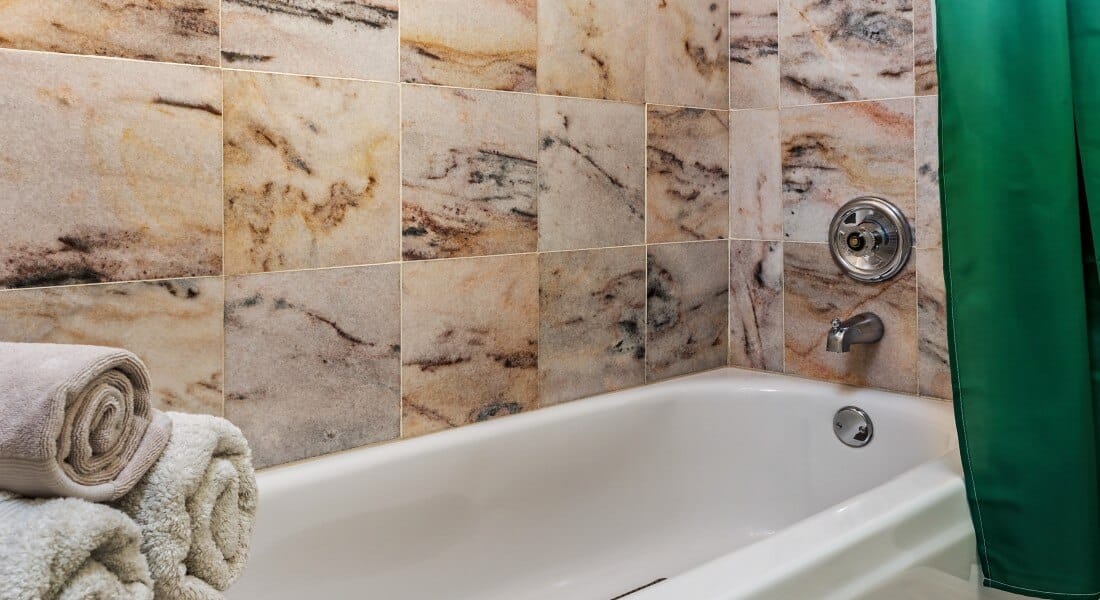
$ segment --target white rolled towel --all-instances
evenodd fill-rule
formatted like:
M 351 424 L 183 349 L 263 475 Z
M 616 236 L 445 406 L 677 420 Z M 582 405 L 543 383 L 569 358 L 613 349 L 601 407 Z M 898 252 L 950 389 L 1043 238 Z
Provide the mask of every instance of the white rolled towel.
M 113 348 L 79 345 L 0 343 L 0 488 L 28 496 L 70 496 L 95 502 L 115 500 L 130 490 L 158 458 L 168 441 L 171 426 L 164 414 L 150 407 L 148 374 L 143 363 L 128 351 Z
M 224 419 L 211 416 L 167 413 L 173 425 L 172 437 L 160 459 L 130 493 L 114 504 L 135 521 L 143 533 L 142 551 L 148 560 L 157 600 L 190 600 L 221 599 L 222 594 L 240 575 L 247 561 L 257 502 L 256 482 L 248 444 L 239 429 Z
M 146 560 L 140 550 L 140 531 L 129 517 L 110 507 L 77 499 L 28 499 L 0 491 L 0 600 L 149 600 L 153 598 L 152 581 Z

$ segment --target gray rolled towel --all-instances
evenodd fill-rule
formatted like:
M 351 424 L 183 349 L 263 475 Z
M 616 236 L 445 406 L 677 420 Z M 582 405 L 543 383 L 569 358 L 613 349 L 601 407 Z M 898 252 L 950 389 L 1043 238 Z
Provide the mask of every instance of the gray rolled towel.
M 144 364 L 131 353 L 121 349 L 79 345 L 0 343 L 0 487 L 26 496 L 69 496 L 97 502 L 117 499 L 130 490 L 158 458 L 169 440 L 171 424 L 165 415 L 149 407 L 149 379 Z
M 0 491 L 0 600 L 149 600 L 153 598 L 152 582 L 146 560 L 140 551 L 140 532 L 135 523 L 124 514 L 107 506 L 76 499 L 28 499 Z
M 157 600 L 190 600 L 221 599 L 223 592 L 239 577 L 247 561 L 257 502 L 256 482 L 249 448 L 241 431 L 226 420 L 212 416 L 167 413 L 173 424 L 172 437 L 161 458 L 132 491 L 113 504 L 137 522 L 142 534 L 142 551 L 148 560 Z

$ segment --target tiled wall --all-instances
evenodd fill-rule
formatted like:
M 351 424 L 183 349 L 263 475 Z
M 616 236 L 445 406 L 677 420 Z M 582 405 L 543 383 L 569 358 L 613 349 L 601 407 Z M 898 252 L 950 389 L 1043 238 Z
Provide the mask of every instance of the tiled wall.
M 14 0 L 0 3 L 0 331 L 2 339 L 122 345 L 147 359 L 160 407 L 225 415 L 244 429 L 262 466 L 445 429 L 729 363 L 942 397 L 951 393 L 945 363 L 936 184 L 935 77 L 928 0 L 399 0 L 106 0 L 89 4 L 55 0 Z M 839 274 L 824 245 L 824 226 L 840 203 L 865 192 L 891 197 L 917 222 L 920 249 L 904 274 L 885 284 L 863 286 Z M 843 356 L 823 352 L 828 320 L 872 309 L 886 321 L 886 340 Z

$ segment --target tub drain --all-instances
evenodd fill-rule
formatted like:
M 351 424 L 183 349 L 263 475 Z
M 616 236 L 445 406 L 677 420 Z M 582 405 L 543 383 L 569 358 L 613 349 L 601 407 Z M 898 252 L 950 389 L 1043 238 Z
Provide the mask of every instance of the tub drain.
M 668 578 L 662 577 L 644 585 L 636 588 L 614 597 L 609 600 L 620 600 L 645 589 L 649 588 L 662 582 L 667 580 Z

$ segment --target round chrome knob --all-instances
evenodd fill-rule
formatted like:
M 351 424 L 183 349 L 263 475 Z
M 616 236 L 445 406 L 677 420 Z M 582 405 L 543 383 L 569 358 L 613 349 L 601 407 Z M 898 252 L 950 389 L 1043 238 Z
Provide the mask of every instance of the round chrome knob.
M 846 274 L 859 281 L 870 282 L 884 281 L 896 275 L 905 267 L 913 246 L 912 229 L 901 210 L 895 205 L 881 198 L 867 196 L 854 199 L 841 207 L 831 223 L 829 233 L 829 244 L 833 258 Z

